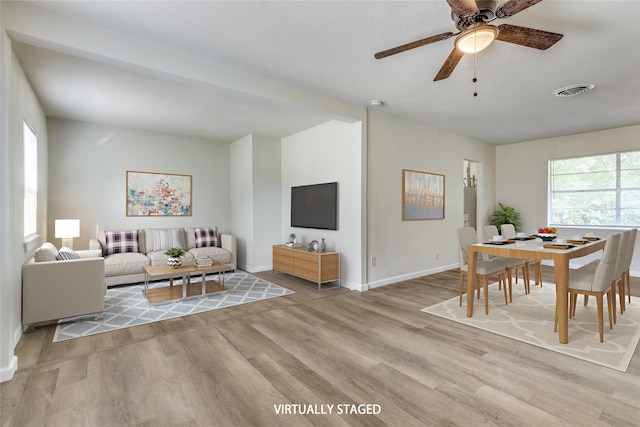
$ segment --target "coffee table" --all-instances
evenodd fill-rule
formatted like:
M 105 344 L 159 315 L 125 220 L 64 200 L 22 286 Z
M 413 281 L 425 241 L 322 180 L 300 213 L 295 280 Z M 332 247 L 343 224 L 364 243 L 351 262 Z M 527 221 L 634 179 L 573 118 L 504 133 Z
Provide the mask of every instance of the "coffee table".
M 161 265 L 144 266 L 145 276 L 145 284 L 144 293 L 151 304 L 155 304 L 173 300 L 178 300 L 206 295 L 221 292 L 228 290 L 224 285 L 224 274 L 220 274 L 227 270 L 229 266 L 214 260 L 212 266 L 197 267 L 194 262 L 186 262 L 177 267 L 169 266 L 165 264 Z M 150 280 L 168 279 L 170 285 L 156 288 L 149 288 Z M 217 273 L 220 281 L 212 280 L 207 281 L 206 276 L 211 273 Z M 202 278 L 201 283 L 191 283 L 191 275 L 200 275 Z M 182 284 L 178 285 L 174 285 L 174 279 L 182 277 Z

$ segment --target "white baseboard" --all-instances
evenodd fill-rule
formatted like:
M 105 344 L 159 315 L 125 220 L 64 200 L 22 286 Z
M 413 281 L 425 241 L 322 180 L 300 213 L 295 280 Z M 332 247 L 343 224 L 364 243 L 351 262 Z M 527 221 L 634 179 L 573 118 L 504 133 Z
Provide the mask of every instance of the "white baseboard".
M 11 360 L 8 366 L 4 367 L 0 367 L 0 382 L 4 382 L 12 380 L 14 375 L 17 370 L 18 364 L 18 358 L 14 355 Z
M 272 266 L 270 265 L 266 265 L 268 266 L 262 266 L 247 268 L 242 268 L 246 271 L 250 273 L 264 272 L 267 271 L 272 270 Z
M 459 264 L 455 263 L 450 265 L 441 266 L 436 268 L 414 272 L 372 282 L 370 282 L 366 285 L 367 289 L 371 289 L 392 284 L 406 280 L 410 280 L 416 278 L 429 275 L 453 269 L 454 268 L 458 268 Z

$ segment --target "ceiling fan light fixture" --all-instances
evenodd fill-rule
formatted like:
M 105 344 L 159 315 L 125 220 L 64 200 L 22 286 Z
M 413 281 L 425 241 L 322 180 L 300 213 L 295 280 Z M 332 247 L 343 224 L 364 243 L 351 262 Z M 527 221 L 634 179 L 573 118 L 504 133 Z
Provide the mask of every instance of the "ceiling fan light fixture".
M 494 41 L 498 34 L 498 28 L 492 25 L 488 25 L 483 23 L 480 23 L 469 28 L 458 36 L 455 41 L 455 47 L 459 50 L 465 53 L 476 53 L 486 48 Z

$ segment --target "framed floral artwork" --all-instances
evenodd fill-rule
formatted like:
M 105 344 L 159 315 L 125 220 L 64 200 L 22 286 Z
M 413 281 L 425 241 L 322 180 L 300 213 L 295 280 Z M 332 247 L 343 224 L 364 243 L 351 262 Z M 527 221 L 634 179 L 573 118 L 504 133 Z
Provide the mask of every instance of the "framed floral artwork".
M 192 216 L 192 175 L 167 174 L 150 172 L 126 171 L 126 216 Z
M 444 219 L 445 215 L 445 175 L 403 169 L 402 192 L 402 218 L 404 221 L 419 220 L 431 220 Z

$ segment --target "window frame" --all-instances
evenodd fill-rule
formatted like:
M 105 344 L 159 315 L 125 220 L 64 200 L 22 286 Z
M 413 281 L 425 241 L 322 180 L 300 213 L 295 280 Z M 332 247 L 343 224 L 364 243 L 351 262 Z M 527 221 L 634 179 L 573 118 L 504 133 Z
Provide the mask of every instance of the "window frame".
M 547 200 L 548 204 L 547 217 L 547 221 L 550 226 L 574 228 L 602 228 L 611 229 L 635 227 L 640 227 L 640 224 L 623 224 L 621 212 L 625 209 L 622 205 L 622 194 L 624 190 L 640 191 L 640 187 L 621 187 L 622 175 L 621 155 L 629 153 L 640 153 L 640 150 L 628 150 L 626 151 L 610 152 L 588 155 L 549 159 L 548 162 L 548 185 Z M 615 192 L 615 224 L 569 224 L 553 221 L 553 206 L 554 194 L 571 192 L 575 193 L 582 192 L 586 193 L 600 191 Z M 553 191 L 554 181 L 554 177 L 561 175 L 553 172 L 553 163 L 557 161 L 575 160 L 615 155 L 615 188 L 595 188 L 570 191 L 566 190 L 558 191 Z
M 23 242 L 26 250 L 37 243 L 40 236 L 38 233 L 38 134 L 25 118 L 23 121 L 23 161 L 24 177 L 23 188 L 24 192 L 23 211 Z

